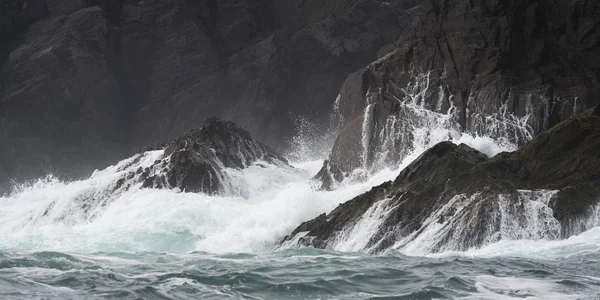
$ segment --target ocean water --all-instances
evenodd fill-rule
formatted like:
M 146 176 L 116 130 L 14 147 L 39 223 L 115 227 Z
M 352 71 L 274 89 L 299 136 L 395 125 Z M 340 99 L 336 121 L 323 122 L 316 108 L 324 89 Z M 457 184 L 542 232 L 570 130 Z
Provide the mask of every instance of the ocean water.
M 600 259 L 597 253 L 573 253 L 560 257 L 532 258 L 518 252 L 498 256 L 476 255 L 454 255 L 438 257 L 413 257 L 394 252 L 377 256 L 310 249 L 299 249 L 257 254 L 220 254 L 204 252 L 101 252 L 77 254 L 54 251 L 3 251 L 0 255 L 0 298 L 5 299 L 598 299 L 600 295 Z
M 394 178 L 398 170 L 384 170 L 370 177 L 369 181 L 349 183 L 332 192 L 317 192 L 312 189 L 310 178 L 320 167 L 321 161 L 309 161 L 287 169 L 259 163 L 243 171 L 229 170 L 231 176 L 246 187 L 243 196 L 215 197 L 178 191 L 134 188 L 88 213 L 83 213 L 77 204 L 79 195 L 98 191 L 113 178 L 114 168 L 98 172 L 88 180 L 66 183 L 49 178 L 21 187 L 17 192 L 0 199 L 0 299 L 600 299 L 600 227 L 562 241 L 508 240 L 467 251 L 414 255 L 414 251 L 399 249 L 376 255 L 366 253 L 311 249 L 280 249 L 276 244 L 300 223 L 322 213 L 384 181 Z

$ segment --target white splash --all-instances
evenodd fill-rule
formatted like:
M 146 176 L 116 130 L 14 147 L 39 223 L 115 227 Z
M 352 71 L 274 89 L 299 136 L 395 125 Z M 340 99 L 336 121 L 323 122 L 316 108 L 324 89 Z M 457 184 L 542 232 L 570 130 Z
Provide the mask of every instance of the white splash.
M 436 210 L 423 222 L 422 229 L 414 232 L 405 238 L 398 241 L 391 249 L 396 249 L 400 248 L 402 253 L 409 255 L 424 255 L 433 252 L 438 245 L 445 237 L 454 232 L 451 241 L 460 238 L 460 230 L 453 231 L 455 226 L 468 226 L 468 224 L 462 224 L 459 222 L 469 222 L 469 218 L 464 217 L 469 214 L 468 207 L 477 200 L 480 194 L 475 194 L 469 197 L 465 195 L 456 195 L 440 208 Z
M 558 220 L 553 217 L 553 211 L 548 205 L 553 197 L 559 192 L 555 190 L 519 190 L 519 196 L 517 202 L 505 195 L 499 195 L 497 203 L 499 207 L 497 217 L 499 219 L 500 227 L 498 231 L 491 236 L 489 240 L 493 241 L 504 240 L 517 240 L 522 239 L 539 240 L 541 239 L 554 240 L 561 238 L 561 226 Z
M 529 99 L 526 103 L 526 112 L 524 116 L 519 117 L 511 113 L 508 106 L 512 95 L 509 93 L 508 99 L 501 103 L 500 107 L 493 113 L 477 111 L 473 111 L 469 112 L 468 117 L 469 127 L 476 135 L 490 137 L 496 139 L 501 144 L 521 144 L 532 139 L 534 130 L 531 125 L 531 119 L 533 102 Z M 468 101 L 468 106 L 475 106 L 473 95 L 471 95 Z M 545 111 L 549 111 L 547 102 L 542 105 L 546 107 Z M 547 127 L 548 116 L 544 120 Z M 545 97 L 541 99 L 548 101 Z
M 159 150 L 142 153 L 124 160 L 101 171 L 95 171 L 88 180 L 64 183 L 51 176 L 26 185 L 19 186 L 13 194 L 7 197 L 0 198 L 0 220 L 3 225 L 0 231 L 3 235 L 35 229 L 50 224 L 61 224 L 65 226 L 89 222 L 98 216 L 102 214 L 111 201 L 123 193 L 127 187 L 133 185 L 139 189 L 142 183 L 136 179 L 141 175 L 138 170 L 151 167 L 155 161 L 162 158 L 164 151 Z M 154 169 L 150 171 L 151 175 L 159 171 Z M 132 173 L 131 177 L 125 176 Z
M 378 88 L 370 88 L 365 95 L 366 101 L 361 129 L 362 161 L 362 167 L 353 172 L 354 176 L 349 177 L 350 181 L 362 180 L 370 174 L 375 173 L 386 168 L 394 169 L 406 165 L 425 151 L 436 144 L 443 141 L 451 141 L 457 144 L 464 143 L 478 150 L 491 157 L 501 152 L 516 150 L 518 141 L 531 138 L 532 129 L 528 124 L 528 117 L 518 118 L 509 113 L 506 103 L 499 110 L 498 115 L 489 116 L 482 114 L 477 114 L 474 119 L 483 118 L 472 132 L 467 132 L 462 129 L 459 123 L 458 111 L 450 100 L 452 96 L 447 97 L 444 78 L 440 78 L 440 83 L 437 87 L 432 84 L 432 72 L 413 73 L 413 80 L 404 87 L 395 87 L 403 92 L 403 98 L 399 98 Z M 375 111 L 379 111 L 381 106 L 386 106 L 382 99 L 385 92 L 386 98 L 396 102 L 391 107 L 397 106 L 384 119 L 380 120 L 374 117 Z M 428 104 L 428 98 L 433 92 L 435 88 L 438 99 Z M 517 134 L 521 139 L 511 138 Z M 490 129 L 486 131 L 479 130 L 482 128 Z
M 549 207 L 549 203 L 558 191 L 552 190 L 519 190 L 516 198 L 501 194 L 492 202 L 496 205 L 491 214 L 483 216 L 487 225 L 485 229 L 478 229 L 485 237 L 484 246 L 472 248 L 464 252 L 458 252 L 471 228 L 476 228 L 482 221 L 477 212 L 481 210 L 481 205 L 490 205 L 490 202 L 481 201 L 481 194 L 476 193 L 468 197 L 464 195 L 457 195 L 441 207 L 433 212 L 423 223 L 422 228 L 396 243 L 393 247 L 405 254 L 418 256 L 429 255 L 437 250 L 442 256 L 460 253 L 490 253 L 497 250 L 490 251 L 477 249 L 498 249 L 494 245 L 530 243 L 550 243 L 561 244 L 563 229 L 560 222 L 553 217 L 553 210 Z M 600 205 L 590 208 L 589 215 L 578 220 L 578 224 L 584 224 L 571 234 L 579 234 L 586 231 L 591 230 L 600 225 L 599 217 Z M 600 242 L 600 235 L 596 240 Z
M 582 295 L 576 294 L 566 295 L 560 291 L 560 284 L 546 280 L 526 278 L 508 277 L 504 277 L 488 275 L 477 275 L 475 286 L 478 292 L 468 296 L 457 298 L 458 299 L 497 300 L 508 299 L 534 299 L 555 300 L 582 299 Z
M 342 127 L 344 123 L 344 117 L 341 111 L 341 95 L 338 95 L 333 105 L 331 113 L 329 117 L 329 125 L 324 124 L 320 125 L 309 118 L 305 116 L 293 116 L 292 121 L 296 130 L 296 134 L 292 137 L 290 149 L 285 153 L 285 157 L 292 161 L 301 161 L 303 162 L 326 158 L 329 153 L 330 153 L 339 131 Z
M 392 211 L 393 207 L 389 207 L 390 199 L 383 199 L 373 204 L 362 216 L 358 221 L 348 226 L 337 234 L 328 245 L 328 248 L 340 251 L 345 251 L 354 252 L 363 251 L 367 252 L 371 247 L 370 243 L 373 237 L 382 230 L 382 222 L 387 218 L 388 214 Z
M 373 102 L 373 93 L 369 90 L 366 96 L 367 104 L 364 111 L 363 118 L 363 122 L 361 128 L 361 132 L 362 156 L 362 169 L 366 170 L 369 164 L 368 157 L 370 151 L 372 128 Z
M 71 252 L 87 253 L 101 251 L 171 251 L 175 252 L 206 251 L 217 253 L 230 252 L 250 253 L 270 251 L 274 245 L 301 223 L 333 209 L 340 203 L 367 191 L 373 186 L 393 178 L 397 173 L 389 170 L 377 174 L 363 183 L 343 186 L 334 192 L 320 192 L 312 189 L 310 180 L 323 161 L 314 161 L 295 164 L 296 168 L 285 168 L 262 162 L 258 162 L 243 170 L 226 169 L 226 173 L 232 178 L 241 192 L 238 196 L 214 196 L 183 192 L 176 189 L 147 189 L 136 185 L 121 193 L 104 193 L 95 197 L 101 203 L 107 203 L 86 210 L 81 208 L 80 195 L 111 190 L 123 173 L 152 164 L 163 152 L 147 152 L 134 164 L 135 158 L 127 159 L 102 171 L 97 171 L 90 179 L 66 183 L 54 179 L 42 180 L 30 186 L 24 186 L 13 194 L 0 198 L 0 249 L 50 249 Z

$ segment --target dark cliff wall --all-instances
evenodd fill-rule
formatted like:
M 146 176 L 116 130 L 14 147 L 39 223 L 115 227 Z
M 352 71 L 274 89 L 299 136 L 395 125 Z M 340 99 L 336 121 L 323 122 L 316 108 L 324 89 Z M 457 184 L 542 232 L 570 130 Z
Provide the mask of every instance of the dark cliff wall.
M 539 0 L 518 1 L 504 0 L 470 1 L 457 0 L 453 1 L 423 1 L 414 11 L 417 17 L 406 27 L 391 53 L 348 77 L 341 90 L 340 112 L 345 122 L 330 158 L 332 164 L 347 172 L 360 166 L 362 149 L 360 132 L 366 106 L 372 104 L 368 136 L 375 136 L 385 126 L 390 116 L 396 117 L 399 129 L 410 125 L 410 114 L 403 105 L 409 102 L 424 109 L 443 114 L 454 112 L 461 130 L 484 135 L 508 135 L 513 131 L 512 141 L 521 144 L 535 134 L 600 102 L 600 5 L 599 1 L 573 0 L 569 1 Z M 404 146 L 389 150 L 401 159 Z M 370 149 L 379 150 L 382 145 L 370 145 Z M 415 79 L 421 74 L 421 82 Z
M 1 178 L 38 176 L 49 170 L 67 174 L 66 166 L 75 173 L 90 170 L 93 166 L 106 163 L 109 157 L 114 156 L 123 143 L 123 132 L 125 116 L 120 108 L 123 101 L 110 59 L 113 54 L 109 41 L 110 31 L 107 26 L 104 11 L 98 7 L 85 7 L 74 2 L 72 7 L 63 7 L 52 1 L 41 4 L 35 1 L 22 1 L 22 8 L 26 10 L 32 5 L 43 5 L 45 15 L 36 15 L 40 18 L 22 31 L 4 30 L 9 54 L 4 57 L 0 82 L 0 169 L 7 173 Z M 15 23 L 21 26 L 26 23 Z
M 203 117 L 214 114 L 230 119 L 252 132 L 256 137 L 278 148 L 284 147 L 294 129 L 290 116 L 308 116 L 317 121 L 324 121 L 344 79 L 348 74 L 374 60 L 379 50 L 396 39 L 409 19 L 404 11 L 404 0 L 389 4 L 371 0 L 332 1 L 208 1 L 204 7 L 195 2 L 181 2 L 157 19 L 174 29 L 139 38 L 139 30 L 150 27 L 152 22 L 140 25 L 138 19 L 132 12 L 137 9 L 135 4 L 125 1 L 122 14 L 122 58 L 138 57 L 141 61 L 131 66 L 128 77 L 138 80 L 136 92 L 141 100 L 135 111 L 134 137 L 146 140 L 161 140 L 178 135 L 181 131 L 197 125 Z M 141 19 L 145 19 L 144 14 L 156 15 L 162 9 L 144 9 Z M 137 77 L 139 66 L 150 67 Z
M 531 114 L 530 126 L 537 132 L 598 101 L 599 33 L 599 5 L 596 1 L 516 0 L 455 1 L 302 0 L 5 0 L 0 3 L 0 65 L 0 177 L 21 179 L 34 177 L 50 170 L 64 176 L 80 176 L 140 147 L 171 139 L 200 124 L 206 117 L 214 115 L 234 121 L 268 144 L 281 150 L 294 132 L 292 117 L 300 115 L 324 123 L 343 82 L 341 108 L 346 124 L 337 146 L 351 149 L 359 135 L 356 129 L 365 106 L 367 90 L 372 89 L 374 99 L 382 103 L 376 112 L 381 116 L 397 113 L 396 98 L 403 98 L 402 89 L 416 72 L 431 71 L 431 86 L 443 85 L 444 97 L 437 91 L 426 94 L 426 104 L 444 109 L 454 105 L 461 114 L 461 123 L 465 129 L 480 130 L 481 124 L 472 116 L 496 113 L 501 105 L 517 115 Z M 367 68 L 348 77 L 352 73 L 378 59 Z
M 198 125 L 208 116 L 214 115 L 235 121 L 260 139 L 277 148 L 284 148 L 294 130 L 291 116 L 306 116 L 318 122 L 325 122 L 328 112 L 347 74 L 373 61 L 382 48 L 396 40 L 409 18 L 407 11 L 416 1 L 385 2 L 370 0 L 303 1 L 237 0 L 6 0 L 0 3 L 0 65 L 0 177 L 25 179 L 52 172 L 65 176 L 80 176 L 138 148 L 173 138 Z

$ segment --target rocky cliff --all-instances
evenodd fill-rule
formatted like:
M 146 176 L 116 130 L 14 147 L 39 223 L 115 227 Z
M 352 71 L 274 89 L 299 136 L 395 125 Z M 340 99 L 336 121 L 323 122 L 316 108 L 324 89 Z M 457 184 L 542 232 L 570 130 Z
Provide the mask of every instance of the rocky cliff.
M 375 187 L 368 192 L 340 205 L 330 213 L 302 224 L 282 242 L 287 246 L 309 246 L 347 251 L 361 251 L 378 252 L 389 249 L 403 249 L 407 251 L 433 252 L 458 250 L 462 251 L 504 239 L 562 239 L 599 225 L 598 214 L 600 207 L 600 109 L 596 108 L 561 123 L 538 135 L 515 152 L 499 154 L 491 159 L 466 145 L 442 142 L 429 149 L 402 171 L 396 179 Z
M 504 138 L 521 144 L 537 133 L 595 104 L 598 98 L 599 30 L 597 25 L 600 6 L 596 1 L 578 0 L 479 1 L 351 0 L 148 0 L 6 0 L 0 3 L 0 166 L 0 177 L 22 180 L 50 172 L 66 177 L 78 177 L 144 146 L 170 140 L 199 125 L 207 117 L 213 115 L 232 120 L 277 149 L 284 149 L 293 135 L 295 118 L 308 119 L 320 126 L 327 122 L 331 106 L 339 92 L 338 118 L 343 126 L 329 159 L 329 168 L 345 176 L 357 169 L 371 169 L 398 164 L 410 151 L 414 139 L 429 138 L 409 133 L 442 119 L 453 132 L 469 132 Z
M 109 41 L 109 29 L 106 24 L 105 13 L 100 7 L 80 8 L 70 13 L 53 16 L 35 15 L 36 18 L 26 18 L 30 7 L 38 5 L 44 7 L 44 12 L 48 13 L 48 9 L 63 9 L 34 1 L 15 1 L 25 10 L 21 19 L 17 19 L 14 26 L 23 26 L 28 21 L 39 19 L 20 32 L 4 32 L 2 48 L 11 47 L 9 56 L 2 57 L 3 68 L 0 78 L 0 169 L 4 174 L 2 182 L 9 177 L 20 179 L 43 175 L 48 172 L 56 172 L 64 175 L 87 173 L 100 164 L 108 164 L 109 159 L 121 152 L 126 137 L 121 134 L 127 132 L 124 112 L 121 108 L 124 99 L 119 92 L 119 86 L 109 62 L 112 52 Z M 4 43 L 11 33 L 13 38 L 11 43 Z
M 6 0 L 1 3 L 0 22 L 0 173 L 3 178 L 26 179 L 50 172 L 67 177 L 83 176 L 95 168 L 142 147 L 172 139 L 197 126 L 208 116 L 216 115 L 236 122 L 262 140 L 281 150 L 294 134 L 294 117 L 307 118 L 318 123 L 326 123 L 330 108 L 344 79 L 348 74 L 372 62 L 396 40 L 412 14 L 410 10 L 419 1 L 334 0 L 330 1 L 210 0 Z
M 462 132 L 504 140 L 504 142 L 522 145 L 534 135 L 598 103 L 600 96 L 600 30 L 598 23 L 600 4 L 595 1 L 460 1 L 424 1 L 413 11 L 418 16 L 403 31 L 392 52 L 348 77 L 341 90 L 338 114 L 344 123 L 329 158 L 318 179 L 323 182 L 323 188 L 332 188 L 326 169 L 333 169 L 347 176 L 358 169 L 372 171 L 384 167 L 396 167 L 414 148 L 415 141 L 421 139 L 418 143 L 436 142 L 431 133 L 431 128 L 442 128 L 446 136 L 443 140 L 455 138 Z

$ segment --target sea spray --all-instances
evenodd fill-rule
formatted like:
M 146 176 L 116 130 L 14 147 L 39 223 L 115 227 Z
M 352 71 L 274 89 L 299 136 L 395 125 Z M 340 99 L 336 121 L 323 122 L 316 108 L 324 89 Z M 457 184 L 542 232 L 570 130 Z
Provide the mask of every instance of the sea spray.
M 455 127 L 454 116 L 441 105 L 425 108 L 417 96 L 415 101 L 402 104 L 407 116 L 413 116 L 413 122 L 404 127 L 399 125 L 400 115 L 390 116 L 381 130 L 368 137 L 370 141 L 379 141 L 384 151 L 377 150 L 371 159 L 377 166 L 359 181 L 345 181 L 334 191 L 315 191 L 310 180 L 322 164 L 321 160 L 302 161 L 289 168 L 258 160 L 242 170 L 224 168 L 232 193 L 216 196 L 171 189 L 142 188 L 136 180 L 119 182 L 123 174 L 149 165 L 163 154 L 154 151 L 124 160 L 83 180 L 68 183 L 50 178 L 20 188 L 0 201 L 0 246 L 0 297 L 66 299 L 119 297 L 130 298 L 194 299 L 199 298 L 339 298 L 359 299 L 375 297 L 487 299 L 508 298 L 565 299 L 569 296 L 592 299 L 600 294 L 597 263 L 600 246 L 599 207 L 592 208 L 587 218 L 574 221 L 570 226 L 581 234 L 559 241 L 556 235 L 565 231 L 553 218 L 549 205 L 555 190 L 519 190 L 518 203 L 506 195 L 499 195 L 495 226 L 485 233 L 489 238 L 484 247 L 453 251 L 460 235 L 445 235 L 449 229 L 469 225 L 468 208 L 462 204 L 474 203 L 479 195 L 454 195 L 454 201 L 435 209 L 420 230 L 386 253 L 367 255 L 381 241 L 373 238 L 385 219 L 395 208 L 387 198 L 379 201 L 362 217 L 340 232 L 332 245 L 340 251 L 309 249 L 292 249 L 307 233 L 301 233 L 282 247 L 277 247 L 279 241 L 300 223 L 321 214 L 383 182 L 394 179 L 403 168 L 435 143 L 445 140 L 468 144 L 491 157 L 500 152 L 516 149 L 513 139 L 500 139 L 462 132 Z M 403 146 L 406 152 L 400 163 L 389 164 L 390 150 Z M 302 154 L 307 148 L 298 148 L 298 158 L 311 158 L 322 150 Z M 82 199 L 94 199 L 98 205 L 84 207 Z M 446 244 L 441 253 L 432 254 L 443 240 Z M 405 132 L 407 144 L 397 143 Z M 521 121 L 511 122 L 522 127 Z
M 320 161 L 296 165 L 309 169 L 284 168 L 259 161 L 245 170 L 226 169 L 227 173 L 243 192 L 238 196 L 213 196 L 185 192 L 175 189 L 151 189 L 135 186 L 120 194 L 107 193 L 97 200 L 108 205 L 95 207 L 83 215 L 80 206 L 80 195 L 86 191 L 116 184 L 121 172 L 120 167 L 131 161 L 126 160 L 116 165 L 98 172 L 86 180 L 65 183 L 54 179 L 40 181 L 33 185 L 0 199 L 0 222 L 4 225 L 1 229 L 0 245 L 1 249 L 48 248 L 79 252 L 110 251 L 178 251 L 245 252 L 259 252 L 270 251 L 278 241 L 302 221 L 312 218 L 325 211 L 329 211 L 342 202 L 366 191 L 372 186 L 393 178 L 395 173 L 388 170 L 377 174 L 364 183 L 344 187 L 332 193 L 312 190 L 310 179 Z

